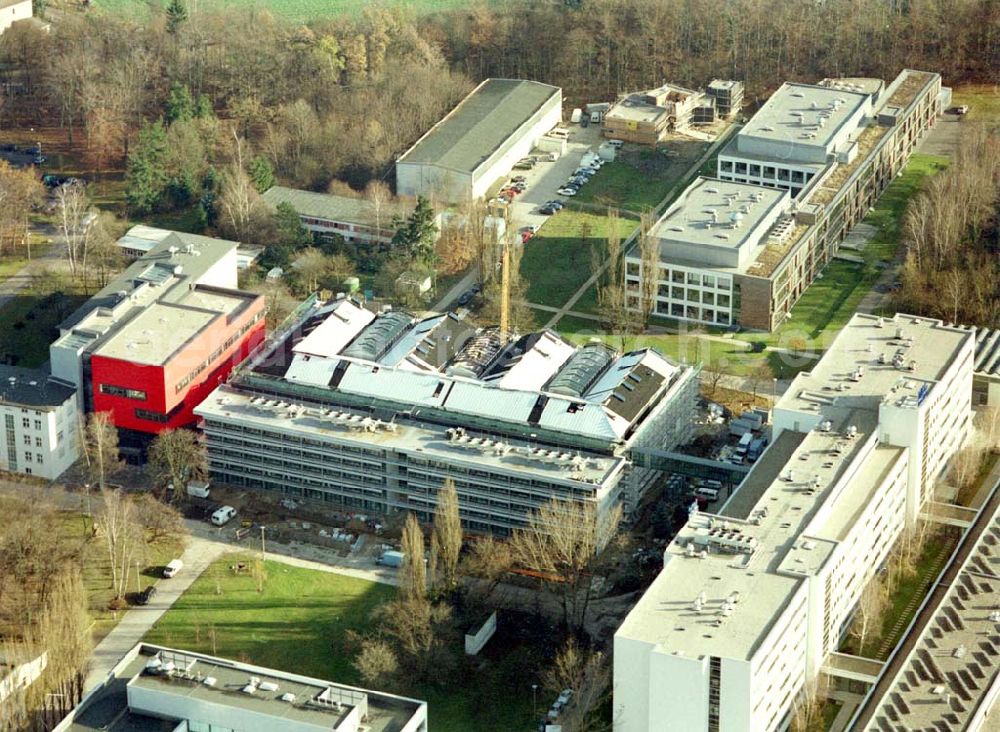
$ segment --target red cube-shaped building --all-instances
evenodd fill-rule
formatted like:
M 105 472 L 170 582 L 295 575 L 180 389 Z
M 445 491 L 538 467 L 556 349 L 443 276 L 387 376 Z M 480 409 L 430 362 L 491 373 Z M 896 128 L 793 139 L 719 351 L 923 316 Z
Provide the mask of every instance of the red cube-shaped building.
M 150 435 L 166 430 L 195 424 L 194 409 L 265 336 L 264 297 L 237 289 L 237 242 L 144 228 L 144 235 L 156 239 L 149 250 L 62 324 L 60 338 L 49 348 L 53 378 L 76 386 L 86 412 L 110 412 L 121 433 L 123 447 L 132 446 L 139 460 Z

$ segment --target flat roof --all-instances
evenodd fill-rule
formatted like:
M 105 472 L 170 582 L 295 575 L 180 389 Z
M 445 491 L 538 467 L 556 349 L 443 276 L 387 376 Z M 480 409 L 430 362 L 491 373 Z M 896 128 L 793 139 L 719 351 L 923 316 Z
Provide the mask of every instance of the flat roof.
M 805 411 L 818 411 L 837 398 L 864 399 L 877 405 L 887 395 L 900 402 L 917 400 L 922 387 L 932 388 L 952 362 L 965 340 L 974 337 L 970 331 L 946 325 L 935 319 L 898 314 L 889 319 L 857 312 L 840 332 L 834 342 L 811 371 L 798 374 L 776 407 Z M 913 366 L 913 370 L 896 368 L 892 361 L 898 356 L 903 367 Z M 850 377 L 860 367 L 862 375 L 857 381 Z M 880 356 L 885 358 L 885 363 L 879 363 Z
M 49 374 L 41 370 L 31 369 L 0 365 L 0 403 L 24 406 L 44 410 L 60 406 L 77 394 L 74 389 L 49 380 Z
M 913 648 L 901 667 L 866 729 L 876 731 L 894 732 L 908 730 L 966 730 L 968 724 L 1000 683 L 1000 617 L 997 613 L 997 599 L 1000 595 L 1000 508 L 985 529 Z M 996 729 L 987 724 L 980 729 Z
M 512 79 L 487 79 L 456 106 L 451 112 L 435 125 L 412 147 L 398 159 L 397 163 L 430 164 L 461 172 L 472 173 L 518 129 L 547 102 L 555 96 L 561 95 L 561 88 L 533 81 Z
M 654 122 L 667 114 L 666 108 L 654 105 L 644 101 L 640 98 L 630 97 L 615 104 L 605 114 L 605 119 L 613 120 L 618 119 L 640 122 Z
M 800 374 L 775 406 L 776 411 L 819 412 L 830 425 L 806 432 L 784 429 L 720 510 L 714 515 L 695 512 L 665 552 L 665 567 L 626 619 L 616 635 L 661 645 L 661 652 L 693 656 L 712 655 L 750 660 L 797 591 L 802 579 L 819 572 L 840 541 L 844 541 L 879 485 L 907 454 L 905 448 L 872 442 L 884 399 L 889 398 L 904 406 L 918 406 L 921 385 L 932 387 L 960 352 L 971 333 L 943 325 L 940 321 L 903 315 L 881 321 L 875 316 L 855 314 L 810 373 Z M 880 350 L 872 346 L 886 340 L 902 342 L 917 362 L 912 373 L 892 366 L 871 367 Z M 860 363 L 868 370 L 857 382 L 851 378 Z M 736 598 L 727 610 L 722 609 L 730 598 Z M 741 549 L 727 554 L 727 546 Z
M 223 385 L 195 409 L 200 416 L 225 422 L 252 423 L 265 427 L 320 440 L 327 439 L 332 442 L 353 442 L 368 448 L 405 450 L 441 460 L 449 464 L 465 464 L 473 468 L 477 465 L 564 481 L 569 485 L 599 484 L 622 464 L 623 458 L 578 450 L 564 451 L 541 448 L 536 443 L 505 438 L 468 428 L 463 437 L 450 432 L 448 426 L 397 416 L 390 422 L 374 419 L 364 410 L 344 407 L 328 408 L 307 404 L 302 400 L 280 399 L 267 395 L 257 395 L 245 388 Z
M 135 316 L 116 329 L 108 338 L 95 349 L 94 353 L 104 357 L 129 361 L 133 363 L 152 365 L 162 365 L 179 349 L 218 317 L 231 317 L 259 296 L 253 294 L 215 288 L 195 287 L 176 302 L 157 301 L 140 310 Z
M 813 147 L 827 147 L 856 112 L 869 101 L 870 96 L 865 93 L 808 84 L 785 82 L 765 103 L 737 135 L 737 142 L 742 138 L 754 138 L 778 143 L 789 143 L 799 146 L 804 144 Z M 802 139 L 802 134 L 807 132 L 816 136 L 808 140 Z
M 315 192 L 278 186 L 273 186 L 262 195 L 262 199 L 270 205 L 276 207 L 282 203 L 290 204 L 295 211 L 301 215 L 320 219 L 371 226 L 379 224 L 382 229 L 389 229 L 393 216 L 403 214 L 406 208 L 397 202 L 390 202 L 382 206 L 378 218 L 373 204 L 361 197 L 356 198 Z
M 421 701 L 201 654 L 140 643 L 114 669 L 112 679 L 100 687 L 77 708 L 75 720 L 67 719 L 56 728 L 60 732 L 129 732 L 135 731 L 154 732 L 175 730 L 178 720 L 184 719 L 185 703 L 180 697 L 282 719 L 285 724 L 302 723 L 303 729 L 336 728 L 356 705 L 366 709 L 366 727 L 373 732 L 400 732 L 413 717 L 427 706 Z M 129 706 L 128 687 L 137 687 L 153 694 L 162 693 L 178 716 L 171 720 L 161 719 L 139 706 Z M 169 673 L 149 668 L 152 663 L 174 664 Z M 253 694 L 243 691 L 252 679 L 257 681 Z M 281 697 L 293 693 L 294 699 L 287 701 Z M 212 684 L 205 683 L 208 678 L 215 680 Z
M 113 307 L 121 301 L 120 293 L 130 294 L 145 281 L 151 279 L 165 286 L 185 281 L 196 282 L 221 260 L 239 246 L 237 242 L 178 232 L 169 232 L 168 236 L 161 239 L 144 255 L 134 262 L 60 324 L 60 330 L 69 330 L 77 325 L 96 309 Z M 162 299 L 183 297 L 183 290 L 176 293 L 171 290 L 162 293 Z
M 653 234 L 664 241 L 664 248 L 672 241 L 686 244 L 727 249 L 738 249 L 748 242 L 762 239 L 766 231 L 761 230 L 760 225 L 774 209 L 788 205 L 790 198 L 788 190 L 758 186 L 752 184 L 718 180 L 699 176 L 680 196 L 653 227 Z

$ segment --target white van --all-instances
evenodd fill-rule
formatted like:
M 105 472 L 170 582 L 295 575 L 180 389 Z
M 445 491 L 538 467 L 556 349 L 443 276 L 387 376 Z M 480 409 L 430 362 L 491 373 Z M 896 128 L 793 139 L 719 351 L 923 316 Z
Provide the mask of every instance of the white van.
M 699 486 L 695 492 L 695 496 L 704 498 L 711 501 L 717 500 L 719 496 L 719 492 L 717 489 L 706 486 Z
M 163 578 L 173 578 L 183 567 L 183 562 L 179 559 L 174 559 L 167 564 L 163 571 Z
M 234 507 L 226 505 L 221 507 L 214 512 L 211 517 L 211 523 L 217 526 L 222 526 L 232 519 L 236 514 L 236 510 Z
M 582 117 L 583 113 L 580 108 L 574 108 L 571 114 L 570 121 L 575 124 L 579 123 Z

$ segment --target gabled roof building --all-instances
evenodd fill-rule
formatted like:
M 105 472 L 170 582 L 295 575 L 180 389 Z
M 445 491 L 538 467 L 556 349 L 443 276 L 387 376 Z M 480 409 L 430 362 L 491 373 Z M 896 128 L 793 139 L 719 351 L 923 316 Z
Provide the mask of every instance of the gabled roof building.
M 639 446 L 670 448 L 689 439 L 698 370 L 673 363 L 649 348 L 621 354 L 595 342 L 578 348 L 550 330 L 503 340 L 497 328 L 476 328 L 450 314 L 415 315 L 399 311 L 373 313 L 346 299 L 311 306 L 292 330 L 269 342 L 197 409 L 206 436 L 213 479 L 220 483 L 280 492 L 377 513 L 411 511 L 429 521 L 445 478 L 456 481 L 463 521 L 469 530 L 504 534 L 524 524 L 529 513 L 553 496 L 594 503 L 601 511 L 621 501 L 630 512 L 655 473 L 633 465 L 629 451 Z

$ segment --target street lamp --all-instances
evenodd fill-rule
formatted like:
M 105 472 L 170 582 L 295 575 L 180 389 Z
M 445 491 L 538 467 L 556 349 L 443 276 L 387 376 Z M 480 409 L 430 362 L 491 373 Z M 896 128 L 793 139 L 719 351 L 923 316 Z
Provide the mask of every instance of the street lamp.
M 534 682 L 531 686 L 533 693 L 533 718 L 537 720 L 537 692 L 538 684 Z

